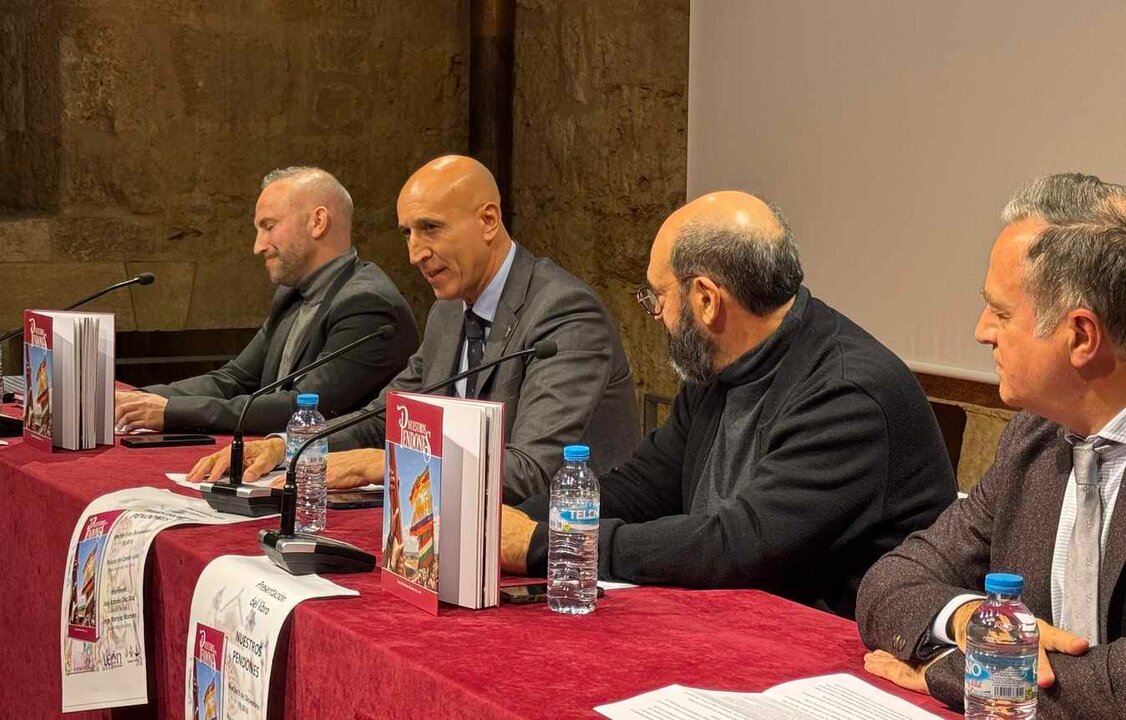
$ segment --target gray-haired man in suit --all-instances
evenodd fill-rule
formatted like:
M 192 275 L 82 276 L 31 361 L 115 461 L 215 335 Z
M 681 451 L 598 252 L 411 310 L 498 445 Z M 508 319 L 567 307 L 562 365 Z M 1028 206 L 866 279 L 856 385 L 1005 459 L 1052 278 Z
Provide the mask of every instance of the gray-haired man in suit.
M 116 393 L 116 424 L 123 429 L 233 431 L 249 394 L 297 369 L 390 323 L 398 329 L 394 337 L 371 341 L 308 374 L 292 387 L 264 396 L 252 405 L 245 420 L 246 431 L 260 434 L 283 430 L 294 410 L 297 393 L 319 393 L 321 412 L 330 417 L 353 411 L 397 374 L 418 346 L 418 334 L 410 308 L 390 278 L 376 264 L 359 260 L 351 242 L 353 206 L 349 193 L 332 174 L 315 167 L 289 167 L 266 174 L 255 210 L 255 254 L 262 257 L 271 282 L 278 286 L 266 322 L 240 354 L 218 370 L 176 382 L 146 387 L 140 392 Z
M 387 390 L 414 391 L 467 368 L 547 339 L 556 342 L 560 351 L 554 358 L 503 364 L 456 383 L 456 395 L 506 402 L 505 500 L 514 502 L 547 490 L 549 480 L 562 462 L 562 446 L 583 441 L 592 447 L 592 463 L 606 470 L 627 458 L 640 439 L 632 374 L 613 321 L 595 291 L 545 257 L 537 258 L 512 240 L 502 222 L 498 189 L 490 172 L 477 161 L 461 156 L 445 156 L 429 162 L 407 180 L 397 202 L 398 219 L 413 265 L 421 271 L 437 298 L 429 313 L 420 350 L 411 357 L 407 366 L 365 410 L 384 404 Z M 348 488 L 383 479 L 383 418 L 345 432 L 331 441 L 327 474 L 330 487 Z M 276 438 L 246 445 L 247 480 L 275 466 L 284 456 L 284 444 Z M 226 449 L 200 461 L 189 476 L 194 480 L 226 471 L 230 454 Z
M 993 248 L 983 293 L 986 303 L 975 333 L 979 342 L 992 346 L 1004 402 L 1022 409 L 1002 435 L 994 464 L 967 498 L 954 504 L 927 530 L 915 534 L 873 566 L 860 587 L 857 614 L 861 636 L 874 651 L 865 658 L 868 671 L 956 706 L 962 705 L 966 625 L 980 601 L 985 573 L 1002 571 L 1019 573 L 1025 578 L 1024 602 L 1038 619 L 1041 645 L 1039 718 L 1126 718 L 1126 572 L 1126 506 L 1116 503 L 1126 464 L 1126 188 L 1083 175 L 1055 175 L 1036 181 L 1016 195 L 1001 214 L 1005 225 Z

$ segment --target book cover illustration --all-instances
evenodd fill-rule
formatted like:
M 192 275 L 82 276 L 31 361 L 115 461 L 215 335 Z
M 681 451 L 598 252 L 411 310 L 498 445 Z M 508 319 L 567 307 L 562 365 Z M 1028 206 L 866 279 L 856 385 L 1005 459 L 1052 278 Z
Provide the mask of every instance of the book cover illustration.
M 52 404 L 53 384 L 52 380 L 53 330 L 51 317 L 25 312 L 24 343 L 24 369 L 26 393 L 24 415 L 24 437 L 32 444 L 43 449 L 50 450 L 52 446 L 53 427 Z
M 112 511 L 92 515 L 88 517 L 78 541 L 71 569 L 67 638 L 93 643 L 99 638 L 99 592 L 102 563 L 107 539 L 115 523 L 123 511 Z
M 223 698 L 223 662 L 225 646 L 225 634 L 218 630 L 197 622 L 195 647 L 193 654 L 193 684 L 192 688 L 193 706 L 192 720 L 222 720 Z
M 440 508 L 442 409 L 391 393 L 388 397 L 388 416 L 392 418 L 387 430 L 383 519 L 384 537 L 382 558 L 384 571 L 381 582 L 382 586 L 428 612 L 437 614 L 438 582 L 438 543 Z

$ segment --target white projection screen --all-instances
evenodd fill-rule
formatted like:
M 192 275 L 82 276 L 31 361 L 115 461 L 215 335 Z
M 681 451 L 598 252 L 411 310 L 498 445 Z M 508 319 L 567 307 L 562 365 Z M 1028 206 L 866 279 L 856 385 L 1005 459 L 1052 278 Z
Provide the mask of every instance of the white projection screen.
M 1080 170 L 1112 181 L 1126 181 L 1126 1 L 1116 0 L 692 0 L 691 17 L 687 187 L 690 199 L 715 189 L 749 189 L 778 203 L 792 222 L 811 291 L 868 329 L 918 371 L 996 383 L 990 352 L 972 340 L 989 249 L 1000 227 L 998 212 L 1014 191 L 1036 175 Z

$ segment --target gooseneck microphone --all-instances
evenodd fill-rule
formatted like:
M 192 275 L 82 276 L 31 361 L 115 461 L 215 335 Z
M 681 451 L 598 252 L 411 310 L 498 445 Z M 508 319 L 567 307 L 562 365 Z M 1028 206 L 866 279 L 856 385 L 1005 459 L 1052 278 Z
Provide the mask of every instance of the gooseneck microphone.
M 122 281 L 104 288 L 70 305 L 62 310 L 69 311 L 94 300 L 112 291 L 135 284 L 144 286 L 153 284 L 155 280 L 155 276 L 151 273 L 143 273 L 128 280 Z M 0 336 L 0 344 L 23 332 L 22 326 Z
M 325 355 L 279 379 L 262 387 L 250 394 L 243 406 L 234 432 L 230 448 L 229 482 L 201 483 L 200 490 L 203 497 L 211 507 L 221 512 L 257 517 L 278 512 L 281 505 L 281 491 L 275 488 L 254 486 L 242 487 L 242 469 L 244 461 L 244 439 L 243 426 L 247 412 L 254 400 L 303 377 L 312 371 L 365 343 L 375 339 L 390 339 L 398 332 L 394 324 L 384 324 L 374 331 L 332 352 Z
M 331 423 L 322 431 L 307 439 L 299 446 L 287 466 L 285 483 L 282 493 L 280 528 L 259 530 L 259 543 L 264 552 L 277 566 L 293 575 L 368 572 L 375 568 L 375 557 L 352 544 L 308 533 L 295 533 L 296 515 L 296 477 L 298 461 L 309 446 L 336 433 L 371 419 L 386 412 L 386 405 L 381 405 L 369 410 Z M 449 377 L 422 389 L 418 394 L 426 394 L 454 383 L 467 376 L 513 359 L 532 356 L 536 359 L 547 359 L 557 354 L 559 348 L 555 342 L 545 340 L 537 343 L 531 348 L 511 353 Z

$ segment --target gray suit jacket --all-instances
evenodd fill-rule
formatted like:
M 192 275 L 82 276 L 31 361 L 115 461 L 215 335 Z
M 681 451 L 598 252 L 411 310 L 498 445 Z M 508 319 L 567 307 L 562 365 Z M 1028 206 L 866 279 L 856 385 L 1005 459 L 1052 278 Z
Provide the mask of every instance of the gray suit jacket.
M 595 291 L 552 262 L 518 246 L 484 351 L 485 362 L 515 351 L 530 348 L 543 339 L 555 341 L 560 349 L 556 357 L 540 360 L 510 361 L 478 374 L 478 397 L 506 404 L 505 500 L 512 503 L 548 490 L 550 479 L 561 465 L 563 445 L 583 442 L 591 446 L 593 467 L 605 470 L 627 459 L 640 440 L 634 385 L 631 371 L 613 321 Z M 365 410 L 384 406 L 387 390 L 416 391 L 455 373 L 460 358 L 464 317 L 462 301 L 437 300 L 430 310 L 421 347 L 410 359 L 407 366 Z M 341 433 L 330 441 L 332 450 L 382 446 L 385 440 L 383 415 Z
M 358 260 L 335 278 L 295 354 L 294 370 L 389 323 L 397 327 L 397 335 L 387 340 L 372 340 L 304 376 L 292 389 L 270 393 L 256 400 L 247 413 L 244 429 L 252 435 L 283 431 L 295 408 L 296 394 L 306 392 L 320 394 L 320 410 L 328 419 L 355 410 L 376 394 L 401 369 L 418 346 L 418 332 L 410 308 L 389 277 L 374 263 Z M 164 385 L 153 385 L 142 389 L 169 398 L 165 413 L 165 429 L 232 433 L 249 394 L 278 379 L 278 367 L 288 334 L 277 327 L 300 299 L 298 290 L 282 286 L 276 291 L 267 320 L 243 352 L 216 371 Z
M 1051 565 L 1061 505 L 1072 463 L 1070 449 L 1060 426 L 1028 413 L 1020 413 L 1012 420 L 1001 439 L 994 464 L 969 495 L 946 510 L 931 528 L 909 536 L 899 548 L 881 558 L 865 577 L 859 590 L 857 616 L 861 635 L 868 647 L 885 649 L 904 661 L 919 662 L 932 658 L 942 649 L 931 641 L 930 627 L 939 610 L 959 593 L 981 592 L 987 572 L 1001 571 L 1019 573 L 1025 578 L 1024 602 L 1037 617 L 1051 622 Z M 1117 502 L 1111 521 L 1100 580 L 1100 613 L 1108 642 L 1094 647 L 1081 657 L 1052 654 L 1049 658 L 1057 678 L 1055 685 L 1040 693 L 1037 717 L 1046 720 L 1058 718 L 1108 719 L 1126 717 L 1126 641 L 1123 637 L 1126 551 L 1126 503 Z M 963 705 L 964 654 L 956 650 L 929 667 L 926 679 L 932 695 L 953 706 Z

